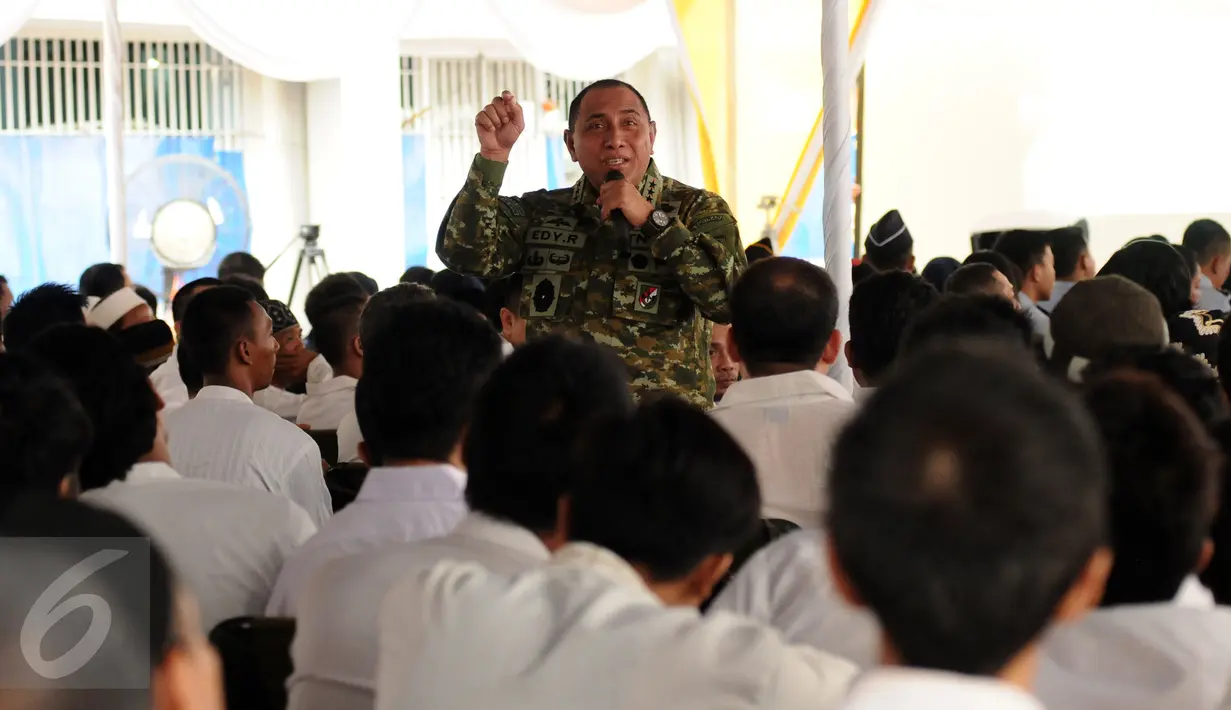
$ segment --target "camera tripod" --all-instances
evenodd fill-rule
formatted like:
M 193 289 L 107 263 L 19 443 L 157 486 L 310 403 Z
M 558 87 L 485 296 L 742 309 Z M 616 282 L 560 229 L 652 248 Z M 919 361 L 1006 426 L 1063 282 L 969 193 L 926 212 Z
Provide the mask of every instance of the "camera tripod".
M 320 230 L 319 225 L 305 225 L 300 228 L 300 233 L 290 241 L 282 251 L 267 265 L 267 269 L 272 268 L 297 242 L 302 241 L 293 277 L 287 304 L 293 303 L 296 290 L 302 276 L 306 274 L 307 286 L 309 290 L 330 272 L 324 250 L 318 243 Z

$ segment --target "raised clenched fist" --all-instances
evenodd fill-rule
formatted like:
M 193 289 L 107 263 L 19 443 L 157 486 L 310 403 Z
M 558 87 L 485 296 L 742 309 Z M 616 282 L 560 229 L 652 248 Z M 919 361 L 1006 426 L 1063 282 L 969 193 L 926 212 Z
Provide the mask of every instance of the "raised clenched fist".
M 507 162 L 510 151 L 525 128 L 523 109 L 512 92 L 504 91 L 501 96 L 496 97 L 481 111 L 476 116 L 475 123 L 480 145 L 480 153 L 483 157 L 501 162 Z

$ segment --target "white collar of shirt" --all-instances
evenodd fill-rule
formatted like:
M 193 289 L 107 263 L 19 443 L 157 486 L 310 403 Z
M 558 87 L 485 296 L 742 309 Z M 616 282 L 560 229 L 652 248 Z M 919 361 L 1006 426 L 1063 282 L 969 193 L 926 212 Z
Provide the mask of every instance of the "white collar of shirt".
M 306 391 L 309 396 L 320 396 L 344 390 L 353 390 L 357 387 L 358 380 L 353 377 L 343 375 L 341 376 L 335 376 L 327 380 L 320 382 L 308 382 L 306 386 Z
M 199 391 L 195 399 L 200 400 L 215 400 L 241 402 L 252 404 L 251 398 L 247 395 L 239 390 L 228 386 L 218 386 L 205 386 Z
M 725 408 L 763 401 L 802 396 L 820 396 L 846 402 L 854 402 L 852 395 L 839 383 L 827 376 L 813 370 L 806 370 L 777 375 L 751 378 L 732 383 L 723 397 L 720 408 Z
M 419 502 L 437 500 L 456 501 L 463 495 L 467 475 L 459 469 L 449 464 L 400 467 L 375 467 L 367 474 L 356 498 L 356 502 Z
M 459 536 L 511 549 L 542 561 L 550 559 L 551 553 L 539 537 L 529 530 L 518 525 L 506 522 L 476 511 L 471 511 L 458 524 L 449 536 Z
M 993 678 L 968 676 L 951 673 L 918 669 L 881 667 L 868 672 L 857 681 L 842 706 L 843 710 L 864 710 L 898 708 L 961 710 L 1044 710 L 1043 705 L 1031 695 L 1009 684 Z
M 1204 272 L 1200 272 L 1200 286 L 1204 289 L 1208 289 L 1213 290 L 1214 288 L 1212 281 Z
M 1203 610 L 1211 610 L 1216 608 L 1216 602 L 1212 592 L 1205 587 L 1195 575 L 1189 575 L 1182 583 L 1173 602 L 1174 605 L 1183 608 Z
M 571 542 L 557 550 L 552 557 L 551 566 L 584 568 L 593 572 L 620 586 L 643 592 L 661 605 L 661 602 L 646 585 L 642 577 L 628 562 L 609 550 L 593 544 L 582 542 Z
M 169 464 L 162 462 L 139 462 L 130 469 L 125 478 L 125 482 L 138 485 L 151 482 L 173 480 L 182 480 L 182 476 L 175 471 Z
M 1028 310 L 1037 305 L 1036 302 L 1023 291 L 1018 293 L 1018 299 L 1024 310 Z

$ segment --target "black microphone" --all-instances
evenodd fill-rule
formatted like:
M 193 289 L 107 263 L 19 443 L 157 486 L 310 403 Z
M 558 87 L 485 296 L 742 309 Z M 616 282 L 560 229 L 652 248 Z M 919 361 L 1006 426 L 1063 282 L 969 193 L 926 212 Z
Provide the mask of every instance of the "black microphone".
M 627 258 L 631 256 L 631 244 L 630 237 L 631 225 L 620 208 L 610 212 L 610 218 L 613 224 L 613 229 L 621 258 Z M 624 174 L 617 170 L 611 170 L 607 174 L 604 182 L 621 181 L 625 179 Z

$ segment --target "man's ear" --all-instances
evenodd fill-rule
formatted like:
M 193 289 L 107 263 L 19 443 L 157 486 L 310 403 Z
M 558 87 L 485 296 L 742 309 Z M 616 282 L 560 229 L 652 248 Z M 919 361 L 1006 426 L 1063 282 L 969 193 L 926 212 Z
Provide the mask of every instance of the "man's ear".
M 654 121 L 650 121 L 649 127 L 650 137 L 650 144 L 651 150 L 650 154 L 654 156 L 654 147 L 656 139 L 656 124 Z
M 714 588 L 730 569 L 734 559 L 733 554 L 728 553 L 720 555 L 711 555 L 705 558 L 688 576 L 689 596 L 700 601 L 704 601 L 712 596 Z
M 353 336 L 351 347 L 354 354 L 360 359 L 364 357 L 364 352 L 362 344 L 358 335 L 357 334 Z
M 563 135 L 564 142 L 571 158 L 573 162 L 578 162 L 574 142 L 574 136 L 572 130 L 565 130 Z
M 58 487 L 57 494 L 58 498 L 66 500 L 76 499 L 80 493 L 80 479 L 77 473 L 71 473 L 66 475 L 62 478 Z
M 1081 572 L 1059 603 L 1053 616 L 1056 622 L 1071 622 L 1079 620 L 1089 611 L 1099 605 L 1105 591 L 1106 583 L 1114 561 L 1113 552 L 1107 547 L 1100 547 L 1091 556 Z
M 825 538 L 826 556 L 827 562 L 834 587 L 845 602 L 854 607 L 861 608 L 865 606 L 861 597 L 847 576 L 842 566 L 831 537 L 827 534 Z
M 510 309 L 502 307 L 500 311 L 500 323 L 501 333 L 507 338 L 513 331 L 516 317 Z
M 360 441 L 358 444 L 358 454 L 362 462 L 371 467 L 375 467 L 380 464 L 374 460 L 369 447 L 365 441 Z
M 253 360 L 250 341 L 245 338 L 241 338 L 235 345 L 236 354 L 240 362 L 245 365 L 252 364 Z
M 916 257 L 912 254 L 909 258 L 907 263 L 906 270 L 909 273 L 914 273 L 916 266 Z
M 833 365 L 838 358 L 840 352 L 842 352 L 842 339 L 840 331 L 835 328 L 831 333 L 822 354 L 822 362 L 826 365 Z
M 1199 574 L 1205 571 L 1211 562 L 1216 548 L 1213 540 L 1207 537 L 1203 542 L 1200 555 L 1196 569 L 1194 570 L 1194 574 Z

